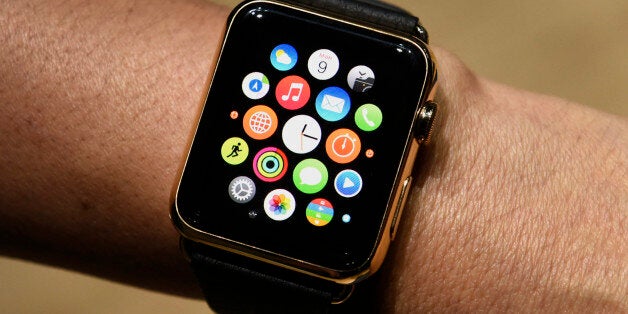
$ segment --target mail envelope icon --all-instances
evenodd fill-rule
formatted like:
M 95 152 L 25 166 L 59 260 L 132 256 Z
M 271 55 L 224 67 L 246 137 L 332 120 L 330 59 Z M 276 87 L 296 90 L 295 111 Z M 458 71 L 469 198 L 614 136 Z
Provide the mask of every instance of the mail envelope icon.
M 324 95 L 321 107 L 323 109 L 337 113 L 342 113 L 345 105 L 345 100 L 342 98 L 337 97 L 330 95 Z

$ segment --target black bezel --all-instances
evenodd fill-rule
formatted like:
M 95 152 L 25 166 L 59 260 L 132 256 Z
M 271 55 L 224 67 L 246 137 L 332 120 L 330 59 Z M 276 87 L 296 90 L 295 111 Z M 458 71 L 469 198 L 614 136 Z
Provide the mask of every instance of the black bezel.
M 232 14 L 202 115 L 176 193 L 172 218 L 185 237 L 278 264 L 330 277 L 341 277 L 358 274 L 368 268 L 380 244 L 391 211 L 395 189 L 403 179 L 400 175 L 407 160 L 416 113 L 433 83 L 433 67 L 427 48 L 420 40 L 372 29 L 283 4 L 269 1 L 253 1 L 238 7 Z M 344 168 L 359 169 L 365 182 L 363 189 L 357 197 L 347 199 L 334 195 L 333 184 L 329 183 L 318 195 L 325 195 L 340 212 L 355 213 L 359 220 L 345 225 L 337 218 L 325 227 L 314 227 L 296 212 L 289 220 L 279 223 L 261 215 L 253 220 L 247 215 L 253 204 L 236 205 L 224 192 L 231 179 L 245 174 L 254 179 L 258 188 L 257 205 L 267 192 L 275 188 L 295 189 L 291 181 L 291 171 L 299 160 L 312 157 L 323 160 L 330 170 L 330 177 Z M 350 93 L 354 105 L 348 117 L 338 122 L 319 121 L 325 135 L 340 127 L 348 127 L 359 133 L 364 146 L 375 149 L 375 157 L 367 158 L 362 151 L 357 160 L 347 165 L 334 164 L 325 154 L 324 143 L 307 156 L 292 153 L 281 145 L 281 128 L 269 139 L 256 142 L 243 132 L 241 119 L 231 120 L 228 115 L 234 110 L 243 115 L 246 109 L 258 104 L 264 104 L 274 108 L 282 125 L 289 117 L 304 113 L 317 118 L 313 103 L 317 93 L 327 86 L 341 86 Z M 269 184 L 259 181 L 248 167 L 255 151 L 268 146 L 282 147 L 291 162 L 288 174 L 277 183 Z M 310 82 L 312 97 L 303 109 L 292 111 L 280 107 L 274 99 L 274 87 L 281 78 L 295 73 Z M 336 77 L 328 81 L 318 81 L 308 74 L 306 57 L 319 48 L 331 49 L 338 54 L 342 64 Z M 375 103 L 382 109 L 385 119 L 377 132 L 362 132 L 355 126 L 352 116 L 358 106 L 364 103 Z M 223 140 L 235 135 L 247 140 L 252 152 L 245 163 L 236 167 L 226 164 L 219 154 Z M 376 73 L 376 82 L 372 90 L 366 93 L 352 92 L 345 83 L 347 73 L 354 65 L 368 64 Z M 249 100 L 240 90 L 243 77 L 251 72 L 262 72 L 269 78 L 272 90 L 261 100 Z M 293 70 L 283 72 L 274 69 L 269 60 L 270 52 L 277 44 L 289 43 L 299 50 L 299 61 Z M 298 195 L 297 206 L 318 196 L 302 194 Z M 217 207 L 227 209 L 227 213 L 218 212 Z

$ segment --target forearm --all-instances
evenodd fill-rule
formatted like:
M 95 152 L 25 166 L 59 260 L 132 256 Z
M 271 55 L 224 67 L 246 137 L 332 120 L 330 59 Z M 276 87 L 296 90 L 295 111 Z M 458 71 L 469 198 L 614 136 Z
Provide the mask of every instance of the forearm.
M 69 1 L 64 3 L 15 1 L 4 5 L 1 22 L 0 97 L 0 132 L 2 136 L 0 143 L 0 209 L 1 251 L 7 254 L 81 270 L 101 276 L 159 289 L 171 289 L 178 293 L 196 293 L 197 289 L 178 250 L 177 236 L 168 218 L 170 194 L 199 108 L 199 103 L 227 12 L 201 1 L 150 2 L 126 1 L 100 2 Z
M 9 4 L 1 23 L 0 98 L 0 173 L 0 250 L 6 254 L 62 266 L 145 287 L 188 295 L 198 291 L 178 248 L 178 237 L 168 218 L 170 195 L 194 125 L 227 11 L 201 1 L 78 3 Z M 626 121 L 556 99 L 518 91 L 479 79 L 444 51 L 436 50 L 441 79 L 438 100 L 443 107 L 442 124 L 417 164 L 415 188 L 390 257 L 383 269 L 389 292 L 381 295 L 388 306 L 404 313 L 409 309 L 449 308 L 462 311 L 490 308 L 584 309 L 589 308 L 627 309 L 626 218 L 628 209 L 626 173 Z

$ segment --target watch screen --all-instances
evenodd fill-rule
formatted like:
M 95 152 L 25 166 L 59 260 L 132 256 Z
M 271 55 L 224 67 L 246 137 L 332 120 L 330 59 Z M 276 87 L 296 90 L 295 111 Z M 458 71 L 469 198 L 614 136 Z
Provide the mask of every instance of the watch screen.
M 230 23 L 198 127 L 179 187 L 176 206 L 180 216 L 186 224 L 224 242 L 344 272 L 357 271 L 369 261 L 380 238 L 383 222 L 389 214 L 395 184 L 400 183 L 399 172 L 412 136 L 411 128 L 425 85 L 428 61 L 421 47 L 400 38 L 280 5 L 265 3 L 252 3 L 241 8 Z

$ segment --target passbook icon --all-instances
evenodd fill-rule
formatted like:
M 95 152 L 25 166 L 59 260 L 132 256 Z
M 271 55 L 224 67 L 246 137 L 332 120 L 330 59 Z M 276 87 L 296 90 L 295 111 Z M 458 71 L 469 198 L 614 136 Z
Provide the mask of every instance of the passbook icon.
M 348 93 L 341 88 L 337 87 L 330 87 L 325 89 L 317 96 L 316 103 L 316 109 L 319 115 L 325 120 L 332 122 L 338 121 L 344 118 L 348 113 L 350 109 L 351 103 Z

